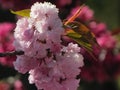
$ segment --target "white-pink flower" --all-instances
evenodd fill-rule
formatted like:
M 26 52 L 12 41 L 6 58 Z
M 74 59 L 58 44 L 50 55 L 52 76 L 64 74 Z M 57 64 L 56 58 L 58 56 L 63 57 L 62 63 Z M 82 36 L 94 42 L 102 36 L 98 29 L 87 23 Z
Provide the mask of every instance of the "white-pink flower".
M 54 18 L 58 17 L 58 10 L 55 5 L 52 4 L 48 2 L 40 3 L 36 2 L 31 8 L 31 10 L 30 17 L 41 20 L 43 19 L 47 19 L 52 17 L 56 17 Z
M 80 53 L 80 47 L 76 44 L 71 43 L 67 46 L 63 46 L 61 43 L 61 37 L 64 32 L 64 29 L 62 25 L 62 22 L 58 16 L 58 10 L 55 5 L 50 4 L 52 3 L 43 2 L 45 3 L 40 3 L 36 2 L 31 8 L 30 17 L 28 18 L 23 18 L 17 21 L 17 26 L 15 29 L 15 34 L 14 32 L 15 39 L 14 43 L 16 50 L 23 50 L 25 54 L 21 56 L 17 56 L 17 60 L 14 63 L 15 69 L 22 73 L 24 73 L 29 72 L 30 76 L 29 77 L 29 81 L 31 84 L 35 84 L 38 89 L 49 90 L 76 90 L 79 84 L 80 79 L 76 79 L 76 76 L 80 74 L 80 68 L 84 65 L 83 61 L 83 57 Z M 70 86 L 73 84 L 75 86 Z

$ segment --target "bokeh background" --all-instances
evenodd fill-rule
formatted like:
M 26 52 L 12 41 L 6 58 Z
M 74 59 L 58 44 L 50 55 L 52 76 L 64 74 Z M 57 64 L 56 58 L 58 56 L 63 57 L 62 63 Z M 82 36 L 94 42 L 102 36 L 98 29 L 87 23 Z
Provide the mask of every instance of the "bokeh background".
M 113 29 L 120 26 L 120 4 L 119 6 L 120 0 L 86 0 L 86 4 L 90 6 L 90 9 L 91 7 L 94 11 L 95 15 L 96 18 L 103 22 L 107 23 L 108 27 L 111 29 Z
M 92 60 L 92 57 L 86 55 L 85 52 L 83 53 L 85 57 L 85 65 L 82 70 L 81 73 L 82 73 L 80 78 L 81 78 L 80 86 L 77 90 L 120 90 L 120 40 L 120 34 L 118 34 L 120 31 L 120 0 L 0 0 L 0 52 L 12 51 L 14 50 L 14 46 L 12 45 L 13 39 L 13 34 L 15 26 L 16 21 L 18 20 L 18 16 L 15 15 L 10 12 L 10 9 L 15 10 L 19 10 L 29 8 L 33 3 L 37 1 L 41 2 L 45 1 L 49 1 L 57 5 L 57 6 L 60 10 L 60 14 L 59 14 L 62 20 L 68 18 L 68 17 L 73 8 L 84 3 L 84 4 L 88 6 L 90 10 L 94 11 L 94 18 L 97 23 L 96 25 L 96 29 L 100 30 L 104 30 L 102 31 L 106 36 L 106 32 L 105 30 L 111 34 L 107 36 L 103 39 L 100 41 L 103 42 L 104 40 L 105 46 L 103 45 L 104 49 L 105 48 L 105 52 L 107 52 L 105 60 L 101 62 L 102 61 L 97 61 L 97 62 Z M 16 71 L 13 66 L 12 63 L 16 58 L 17 57 L 7 57 L 5 58 L 0 58 L 0 90 L 37 90 L 35 86 L 28 83 L 28 74 L 21 74 Z M 107 41 L 111 41 L 112 45 L 113 46 L 109 48 L 107 47 L 108 43 L 105 43 Z M 95 32 L 96 35 L 98 39 L 103 36 L 100 34 L 99 36 L 99 32 Z M 93 21 L 91 20 L 85 21 L 86 23 Z M 114 37 L 117 40 L 110 39 Z M 118 33 L 116 35 L 115 31 L 116 32 Z M 84 21 L 85 20 L 81 21 L 84 22 Z M 98 24 L 99 27 L 97 27 Z M 87 13 L 90 14 L 92 13 Z

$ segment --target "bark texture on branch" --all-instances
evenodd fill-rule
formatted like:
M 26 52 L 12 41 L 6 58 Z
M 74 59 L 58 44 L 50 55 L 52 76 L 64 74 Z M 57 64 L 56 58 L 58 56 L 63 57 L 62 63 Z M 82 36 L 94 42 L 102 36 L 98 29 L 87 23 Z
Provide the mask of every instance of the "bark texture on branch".
M 0 57 L 12 56 L 19 55 L 23 55 L 24 53 L 24 51 L 11 51 L 13 52 L 8 52 L 0 53 Z

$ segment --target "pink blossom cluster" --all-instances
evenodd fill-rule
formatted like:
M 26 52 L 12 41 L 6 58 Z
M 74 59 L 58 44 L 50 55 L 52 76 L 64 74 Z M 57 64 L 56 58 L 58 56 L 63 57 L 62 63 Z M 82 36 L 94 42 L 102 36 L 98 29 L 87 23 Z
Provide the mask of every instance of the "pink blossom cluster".
M 87 22 L 93 19 L 94 17 L 93 18 L 94 13 L 93 10 L 90 9 L 89 6 L 85 5 L 87 6 L 84 6 L 81 10 L 80 15 L 78 17 L 82 22 L 86 22 L 87 20 Z M 76 6 L 72 8 L 69 15 L 68 14 L 68 18 L 74 15 L 76 12 L 80 7 L 81 6 L 77 5 Z
M 15 69 L 22 73 L 24 73 L 29 72 L 30 76 L 29 77 L 29 82 L 36 85 L 38 89 L 48 90 L 76 90 L 79 85 L 79 83 L 80 79 L 76 79 L 77 75 L 81 74 L 80 73 L 80 67 L 84 66 L 83 60 L 83 56 L 79 53 L 80 51 L 80 46 L 79 48 L 77 44 L 70 43 L 66 46 L 65 46 L 61 44 L 62 42 L 61 37 L 64 32 L 64 29 L 61 21 L 59 17 L 58 16 L 58 10 L 55 5 L 51 5 L 53 4 L 47 2 L 41 3 L 36 2 L 31 8 L 30 17 L 28 18 L 22 18 L 18 20 L 14 35 L 15 39 L 14 43 L 15 47 L 16 50 L 20 50 L 24 51 L 24 55 L 20 56 L 17 56 L 17 60 L 14 63 Z
M 13 36 L 13 29 L 15 28 L 15 24 L 8 22 L 4 22 L 6 23 L 0 23 L 0 53 L 12 51 L 14 50 L 14 48 L 13 44 L 12 44 L 14 39 Z M 0 63 L 3 65 L 13 66 L 12 62 L 13 64 L 13 61 L 17 58 L 14 56 L 10 57 L 4 57 L 0 58 Z
M 87 67 L 87 64 L 85 68 L 84 66 L 81 74 L 81 76 L 84 80 L 91 81 L 97 81 L 101 83 L 102 82 L 103 84 L 103 82 L 111 80 L 111 81 L 116 78 L 117 78 L 117 77 L 120 73 L 118 73 L 120 69 L 120 58 L 117 58 L 119 54 L 120 53 L 116 53 L 116 55 L 114 51 L 116 47 L 116 45 L 117 43 L 115 38 L 112 35 L 110 31 L 109 29 L 108 31 L 106 24 L 101 22 L 91 21 L 89 24 L 89 26 L 91 30 L 96 36 L 97 42 L 98 42 L 100 46 L 99 50 L 96 46 L 94 49 L 95 57 L 97 57 L 98 61 L 92 61 L 94 60 L 90 59 L 90 56 L 87 56 L 86 59 L 90 64 Z M 114 71 L 113 69 L 114 67 Z
M 94 21 L 90 22 L 89 26 L 93 33 L 94 32 L 96 36 L 96 38 L 100 46 L 105 49 L 111 49 L 111 50 L 115 47 L 116 43 L 116 41 L 114 37 L 112 35 L 110 31 L 109 29 L 108 31 L 106 24 L 101 22 L 102 23 L 98 23 Z

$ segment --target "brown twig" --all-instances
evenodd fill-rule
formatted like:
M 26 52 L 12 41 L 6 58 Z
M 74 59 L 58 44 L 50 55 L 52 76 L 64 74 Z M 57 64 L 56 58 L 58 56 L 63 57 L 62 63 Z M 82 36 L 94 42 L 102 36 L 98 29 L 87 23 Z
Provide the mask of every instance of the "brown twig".
M 19 55 L 23 55 L 24 53 L 24 51 L 12 51 L 10 52 L 6 52 L 0 53 L 0 57 L 13 56 Z
M 66 25 L 70 22 L 74 21 L 80 14 L 82 9 L 85 5 L 83 4 L 76 12 L 72 17 L 67 20 L 69 21 L 66 21 L 64 25 Z

